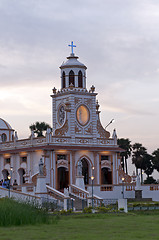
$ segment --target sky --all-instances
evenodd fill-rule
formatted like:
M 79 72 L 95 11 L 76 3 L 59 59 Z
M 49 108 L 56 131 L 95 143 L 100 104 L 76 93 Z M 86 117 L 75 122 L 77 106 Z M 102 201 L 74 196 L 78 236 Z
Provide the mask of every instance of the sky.
M 69 54 L 70 56 L 71 49 L 67 46 L 73 41 L 76 46 L 75 53 L 79 57 L 79 61 L 83 63 L 87 66 L 87 88 L 89 89 L 92 84 L 96 87 L 97 97 L 99 101 L 101 114 L 101 121 L 104 127 L 109 123 L 112 118 L 116 120 L 106 129 L 112 132 L 115 127 L 119 138 L 129 138 L 132 144 L 139 142 L 151 153 L 159 147 L 159 0 L 80 0 L 76 1 L 72 0 L 60 0 L 56 1 L 48 0 L 0 0 L 0 117 L 6 120 L 18 133 L 19 138 L 26 138 L 30 135 L 29 126 L 36 121 L 44 121 L 52 125 L 52 115 L 51 96 L 53 87 L 60 88 L 60 71 L 59 67 Z

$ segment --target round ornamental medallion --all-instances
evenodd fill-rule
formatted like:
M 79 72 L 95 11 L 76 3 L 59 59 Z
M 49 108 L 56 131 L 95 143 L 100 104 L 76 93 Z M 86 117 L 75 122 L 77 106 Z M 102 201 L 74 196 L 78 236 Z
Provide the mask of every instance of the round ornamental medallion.
M 64 122 L 65 120 L 65 110 L 63 105 L 59 107 L 61 108 L 58 109 L 58 121 L 61 126 Z
M 82 105 L 78 107 L 76 114 L 77 121 L 83 126 L 87 124 L 89 121 L 90 117 L 90 113 L 87 107 L 83 105 Z

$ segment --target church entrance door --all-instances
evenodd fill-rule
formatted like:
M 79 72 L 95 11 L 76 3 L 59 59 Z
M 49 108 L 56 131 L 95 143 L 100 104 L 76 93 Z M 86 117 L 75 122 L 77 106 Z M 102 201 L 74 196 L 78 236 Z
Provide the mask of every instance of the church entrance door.
M 18 171 L 20 179 L 20 185 L 23 185 L 25 183 L 25 179 L 24 174 L 25 176 L 25 170 L 22 168 L 21 167 Z
M 69 173 L 67 169 L 63 167 L 59 167 L 58 170 L 58 177 L 57 175 L 58 181 L 58 190 L 62 192 L 64 191 L 64 188 L 68 188 L 69 182 Z
M 82 161 L 82 176 L 84 176 L 84 183 L 85 185 L 89 184 L 89 169 L 87 160 L 84 158 L 80 161 Z
M 101 169 L 101 184 L 112 184 L 112 176 L 111 172 L 107 167 L 106 169 L 105 167 Z

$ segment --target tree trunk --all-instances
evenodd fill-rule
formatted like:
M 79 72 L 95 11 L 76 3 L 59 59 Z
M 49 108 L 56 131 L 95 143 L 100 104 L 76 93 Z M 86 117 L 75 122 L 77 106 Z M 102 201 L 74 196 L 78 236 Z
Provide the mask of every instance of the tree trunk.
M 138 168 L 136 166 L 136 176 L 138 176 Z
M 140 170 L 141 172 L 141 185 L 143 182 L 143 178 L 142 169 Z
M 125 159 L 125 166 L 126 174 L 128 174 L 127 161 L 126 157 Z

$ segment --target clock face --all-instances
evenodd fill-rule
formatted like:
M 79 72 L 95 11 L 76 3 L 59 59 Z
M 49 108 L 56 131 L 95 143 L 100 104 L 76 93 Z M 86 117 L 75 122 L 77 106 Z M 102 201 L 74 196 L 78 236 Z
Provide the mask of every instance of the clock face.
M 65 110 L 63 105 L 59 107 L 61 108 L 58 109 L 58 121 L 61 126 L 64 122 L 65 120 Z
M 77 119 L 80 124 L 84 126 L 85 125 L 88 123 L 90 116 L 90 115 L 89 111 L 87 107 L 83 105 L 82 105 L 78 107 L 76 114 Z

